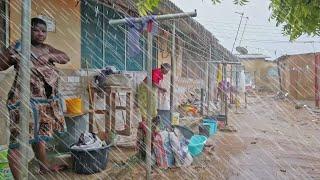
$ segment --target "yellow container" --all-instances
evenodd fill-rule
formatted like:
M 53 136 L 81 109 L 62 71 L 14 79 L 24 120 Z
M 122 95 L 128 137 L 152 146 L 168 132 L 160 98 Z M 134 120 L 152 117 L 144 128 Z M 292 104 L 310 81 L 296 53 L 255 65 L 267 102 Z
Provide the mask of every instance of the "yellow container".
M 179 125 L 179 118 L 180 114 L 175 112 L 175 113 L 172 114 L 171 124 L 174 125 Z
M 70 114 L 81 114 L 82 112 L 82 102 L 81 98 L 69 98 L 65 100 L 65 102 L 67 109 L 67 113 Z

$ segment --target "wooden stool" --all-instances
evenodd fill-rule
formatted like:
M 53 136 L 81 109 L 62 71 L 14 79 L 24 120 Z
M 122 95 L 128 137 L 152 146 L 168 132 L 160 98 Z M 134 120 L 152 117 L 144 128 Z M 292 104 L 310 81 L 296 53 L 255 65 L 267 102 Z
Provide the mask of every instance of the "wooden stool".
M 106 105 L 105 109 L 104 110 L 94 109 L 95 105 L 94 98 L 95 100 L 95 95 L 98 91 L 97 92 L 98 88 L 94 86 L 90 86 L 91 90 L 91 96 L 92 100 L 89 99 L 89 131 L 92 132 L 93 130 L 93 123 L 94 113 L 101 114 L 105 114 L 105 132 L 110 133 L 108 132 L 113 132 L 120 135 L 130 136 L 131 130 L 132 105 L 133 97 L 132 92 L 132 88 L 130 87 L 114 86 L 108 86 L 103 89 L 102 90 L 104 94 Z M 124 130 L 118 131 L 115 129 L 116 119 L 116 111 L 119 110 L 125 110 L 126 112 L 125 125 Z M 124 106 L 120 106 L 116 105 L 116 97 L 120 98 L 119 93 L 125 93 L 126 95 L 126 105 Z

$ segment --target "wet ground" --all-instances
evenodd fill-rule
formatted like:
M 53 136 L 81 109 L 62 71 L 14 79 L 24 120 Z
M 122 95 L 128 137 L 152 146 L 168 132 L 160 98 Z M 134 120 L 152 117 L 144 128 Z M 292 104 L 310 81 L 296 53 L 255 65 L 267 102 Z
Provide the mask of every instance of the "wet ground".
M 287 100 L 275 100 L 270 96 L 252 96 L 248 98 L 248 105 L 246 109 L 242 108 L 240 113 L 230 112 L 229 120 L 229 124 L 235 128 L 238 132 L 219 132 L 207 142 L 215 147 L 210 150 L 206 149 L 202 155 L 194 159 L 192 166 L 184 168 L 177 168 L 166 170 L 156 171 L 153 175 L 153 179 L 247 179 L 320 179 L 320 117 L 310 114 L 308 110 L 304 108 L 296 109 L 294 104 Z M 136 164 L 130 168 L 120 168 L 123 161 L 129 156 L 133 154 L 134 150 L 122 149 L 113 151 L 110 156 L 110 162 L 107 168 L 104 172 L 92 175 L 76 175 L 70 171 L 44 176 L 37 176 L 34 178 L 57 179 L 144 179 L 145 172 L 142 164 Z M 120 163 L 120 167 L 114 165 Z

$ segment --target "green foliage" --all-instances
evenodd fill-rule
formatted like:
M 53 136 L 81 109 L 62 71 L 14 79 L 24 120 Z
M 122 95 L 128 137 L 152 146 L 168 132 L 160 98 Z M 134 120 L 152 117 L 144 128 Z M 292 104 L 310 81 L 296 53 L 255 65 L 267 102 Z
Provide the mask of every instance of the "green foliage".
M 299 37 L 303 34 L 307 34 L 313 36 L 320 36 L 320 0 L 272 0 L 269 7 L 272 12 L 271 19 L 276 20 L 278 26 L 283 24 L 283 34 L 290 36 L 291 41 Z
M 152 12 L 155 8 L 157 8 L 160 1 L 161 0 L 137 0 L 137 4 L 136 2 L 138 8 L 139 14 L 142 16 L 144 16 L 148 14 L 148 12 Z
M 248 0 L 233 0 L 233 3 L 237 5 L 242 5 L 240 6 L 244 5 L 250 1 Z M 214 3 L 212 4 L 217 4 L 221 3 L 221 0 L 210 0 Z

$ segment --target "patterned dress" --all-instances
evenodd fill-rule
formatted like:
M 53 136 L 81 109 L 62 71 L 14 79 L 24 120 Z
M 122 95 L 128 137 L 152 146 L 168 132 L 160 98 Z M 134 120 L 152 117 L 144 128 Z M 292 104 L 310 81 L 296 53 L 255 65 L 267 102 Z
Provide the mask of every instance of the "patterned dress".
M 57 69 L 53 63 L 48 63 L 40 66 L 39 63 L 34 63 L 37 61 L 36 56 L 38 57 L 43 54 L 49 53 L 51 46 L 47 45 L 41 51 L 41 53 L 32 53 L 31 60 L 32 64 L 30 82 L 30 86 L 31 96 L 30 103 L 32 110 L 30 116 L 29 131 L 30 143 L 36 143 L 42 140 L 47 141 L 52 139 L 54 133 L 63 132 L 65 127 L 65 123 L 62 110 L 62 106 L 58 92 L 58 84 L 59 74 Z M 7 106 L 9 111 L 10 123 L 10 148 L 15 148 L 19 146 L 17 139 L 20 132 L 19 125 L 19 119 L 20 93 L 21 87 L 18 80 L 20 66 L 16 65 L 14 67 L 16 74 L 12 87 L 8 94 Z

